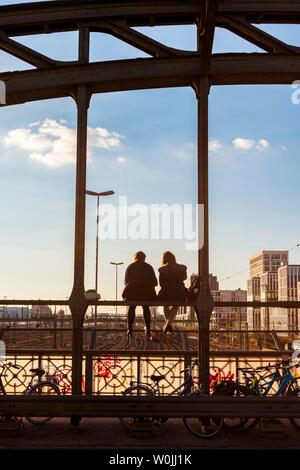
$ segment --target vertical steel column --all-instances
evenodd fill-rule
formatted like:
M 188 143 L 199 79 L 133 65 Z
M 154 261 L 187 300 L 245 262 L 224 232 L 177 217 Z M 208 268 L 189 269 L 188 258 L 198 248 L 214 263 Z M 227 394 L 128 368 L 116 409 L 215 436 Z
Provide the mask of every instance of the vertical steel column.
M 70 299 L 70 308 L 72 313 L 73 329 L 72 354 L 72 394 L 81 394 L 82 361 L 83 343 L 82 332 L 84 316 L 86 311 L 87 305 L 85 297 L 84 279 L 85 257 L 85 200 L 86 178 L 87 131 L 87 120 L 89 100 L 89 95 L 86 87 L 79 87 L 77 95 L 77 154 L 76 177 L 76 197 L 75 220 L 75 244 L 74 267 L 74 283 L 72 293 Z
M 204 235 L 202 247 L 199 247 L 198 258 L 198 267 L 200 279 L 200 288 L 198 297 L 195 306 L 198 320 L 199 330 L 199 348 L 198 352 L 200 369 L 200 380 L 204 392 L 209 393 L 209 370 L 210 350 L 209 323 L 213 308 L 213 302 L 210 290 L 209 281 L 209 234 L 208 183 L 208 106 L 209 83 L 207 76 L 203 76 L 199 81 L 197 88 L 198 112 L 198 204 L 204 207 L 204 215 L 203 220 L 199 220 L 199 225 L 204 224 L 203 231 Z
M 75 216 L 75 242 L 74 265 L 74 280 L 73 289 L 70 297 L 69 304 L 71 310 L 73 327 L 72 346 L 72 394 L 82 394 L 82 368 L 83 346 L 83 323 L 84 317 L 87 307 L 87 302 L 85 298 L 84 276 L 85 266 L 85 239 L 86 183 L 87 143 L 87 134 L 88 112 L 90 97 L 90 92 L 86 86 L 79 86 L 74 97 L 77 105 L 77 148 L 76 171 L 76 193 Z M 82 29 L 79 35 L 79 58 L 80 62 L 84 62 L 88 61 L 89 49 L 89 31 L 86 29 Z
M 96 252 L 95 273 L 95 290 L 97 294 L 98 292 L 98 277 L 99 265 L 98 267 L 99 261 L 99 210 L 100 200 L 100 196 L 98 193 L 97 198 L 96 221 Z M 94 310 L 94 324 L 95 330 L 97 327 L 97 316 L 98 314 L 97 305 L 96 303 Z

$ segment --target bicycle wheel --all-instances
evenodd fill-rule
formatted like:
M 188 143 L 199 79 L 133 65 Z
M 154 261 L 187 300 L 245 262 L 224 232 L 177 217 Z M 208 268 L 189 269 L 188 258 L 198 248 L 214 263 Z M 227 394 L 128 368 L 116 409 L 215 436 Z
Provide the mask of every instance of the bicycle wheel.
M 46 381 L 42 381 L 33 386 L 33 387 L 26 392 L 26 395 L 39 396 L 51 396 L 60 395 L 60 391 L 58 386 L 51 382 Z M 37 425 L 41 425 L 45 424 L 50 421 L 53 417 L 26 417 L 26 420 L 32 424 Z
M 287 391 L 285 396 L 296 396 L 300 397 L 300 388 L 298 387 L 290 387 Z M 299 431 L 300 431 L 300 418 L 295 418 L 291 417 L 289 419 L 292 425 Z
M 244 433 L 248 432 L 254 428 L 260 420 L 257 418 L 246 418 L 224 417 L 223 427 L 226 431 L 231 432 Z M 229 381 L 220 383 L 214 390 L 213 395 L 239 396 L 243 397 L 248 396 L 254 394 L 252 390 L 245 386 L 239 384 L 233 381 Z
M 144 396 L 149 396 L 154 395 L 154 394 L 151 388 L 146 386 L 147 385 L 135 385 L 128 388 L 124 391 L 122 395 L 125 396 L 131 396 L 135 397 Z M 127 429 L 129 429 L 132 423 L 136 420 L 142 420 L 144 421 L 148 418 L 138 417 L 135 418 L 131 417 L 120 417 L 119 419 L 122 425 Z
M 187 418 L 182 418 L 185 425 L 190 432 L 198 437 L 203 438 L 211 438 L 217 435 L 221 431 L 223 424 L 223 418 L 198 417 L 191 417 Z M 202 393 L 193 392 L 187 396 L 189 397 L 194 396 L 200 399 L 208 396 Z

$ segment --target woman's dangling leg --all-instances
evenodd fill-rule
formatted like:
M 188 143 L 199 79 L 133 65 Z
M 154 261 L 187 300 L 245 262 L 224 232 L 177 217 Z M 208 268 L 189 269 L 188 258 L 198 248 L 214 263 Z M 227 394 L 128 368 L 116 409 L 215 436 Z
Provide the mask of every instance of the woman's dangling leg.
M 128 315 L 127 313 L 128 319 L 128 323 L 127 321 L 128 327 L 127 333 L 128 337 L 131 337 L 132 335 L 132 330 L 135 318 L 135 314 L 136 306 L 130 306 L 128 310 Z
M 177 314 L 178 310 L 178 306 L 174 306 L 169 310 L 168 327 L 169 331 L 172 331 L 172 324 Z
M 165 320 L 164 329 L 163 327 L 163 331 L 165 334 L 168 330 L 168 324 L 170 313 L 170 307 L 168 306 L 164 306 L 163 310 L 164 312 Z
M 151 335 L 151 314 L 150 310 L 148 306 L 144 306 L 143 309 L 143 314 L 146 327 L 146 334 L 148 339 L 150 339 Z

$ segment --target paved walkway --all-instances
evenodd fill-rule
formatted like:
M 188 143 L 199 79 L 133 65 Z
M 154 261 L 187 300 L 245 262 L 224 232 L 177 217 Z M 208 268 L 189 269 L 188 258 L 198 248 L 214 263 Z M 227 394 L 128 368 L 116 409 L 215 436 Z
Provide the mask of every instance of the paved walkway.
M 17 436 L 15 432 L 0 432 L 0 450 L 35 449 L 59 449 L 63 450 L 80 449 L 109 449 L 113 450 L 120 449 L 153 449 L 158 450 L 175 449 L 179 450 L 224 449 L 287 449 L 300 450 L 300 432 L 293 428 L 287 420 L 281 420 L 280 424 L 271 426 L 276 432 L 262 433 L 259 427 L 246 434 L 223 434 L 211 439 L 202 439 L 192 435 L 179 419 L 171 419 L 164 425 L 159 427 L 153 426 L 153 433 L 151 438 L 132 438 L 116 419 L 83 418 L 79 428 L 75 433 L 68 419 L 60 418 L 42 426 L 35 426 L 24 421 L 24 428 Z

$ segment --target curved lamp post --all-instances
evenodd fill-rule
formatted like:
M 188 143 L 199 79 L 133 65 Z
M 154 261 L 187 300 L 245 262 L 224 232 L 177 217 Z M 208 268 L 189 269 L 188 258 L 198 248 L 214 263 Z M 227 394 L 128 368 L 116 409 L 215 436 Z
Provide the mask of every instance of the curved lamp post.
M 115 266 L 116 270 L 116 302 L 118 299 L 118 268 L 119 266 L 125 264 L 122 262 L 110 262 L 110 264 Z M 117 316 L 118 309 L 117 304 L 116 307 L 116 314 Z

